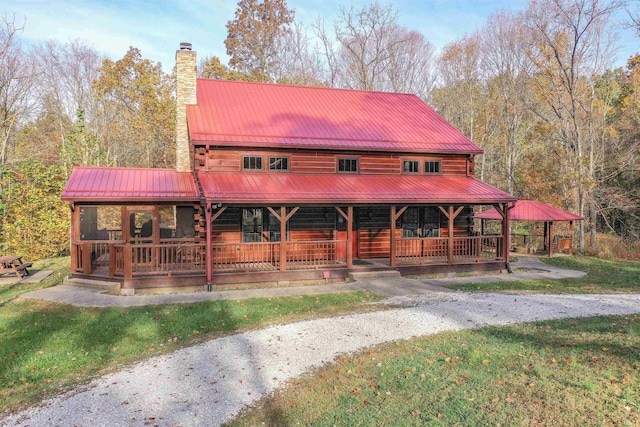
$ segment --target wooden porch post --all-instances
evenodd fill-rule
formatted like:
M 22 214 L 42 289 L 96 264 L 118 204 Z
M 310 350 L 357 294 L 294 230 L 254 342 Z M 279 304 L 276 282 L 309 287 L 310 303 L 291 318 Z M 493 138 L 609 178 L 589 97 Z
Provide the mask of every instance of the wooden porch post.
M 347 260 L 347 268 L 352 268 L 353 266 L 353 219 L 354 213 L 353 206 L 347 206 L 347 246 L 346 250 Z
M 347 234 L 346 251 L 347 265 L 348 269 L 353 267 L 353 227 L 354 211 L 353 206 L 348 206 L 346 214 L 340 206 L 335 206 L 336 211 L 346 220 Z
M 70 214 L 71 218 L 69 234 L 70 238 L 69 242 L 70 248 L 69 246 L 71 257 L 71 272 L 75 271 L 77 268 L 77 247 L 73 243 L 79 240 L 76 236 L 76 223 L 78 215 L 76 213 L 77 209 L 73 202 L 69 202 Z
M 547 223 L 545 220 L 543 223 L 543 248 L 546 252 L 548 246 L 548 242 Z
M 446 210 L 442 206 L 438 206 L 439 210 L 447 217 L 448 221 L 448 263 L 453 265 L 454 261 L 454 220 L 460 213 L 463 210 L 464 206 L 459 206 L 457 210 L 453 211 L 454 207 L 455 206 L 451 205 Z
M 280 271 L 286 271 L 286 225 L 288 221 L 301 207 L 296 207 L 292 208 L 288 215 L 286 212 L 286 207 L 282 206 L 279 213 L 274 209 L 268 206 L 267 208 L 280 222 L 280 233 L 281 237 L 280 244 Z
M 448 264 L 453 264 L 454 260 L 454 254 L 453 256 L 454 248 L 454 242 L 453 238 L 454 230 L 454 226 L 453 205 L 448 206 L 448 216 L 447 214 L 448 222 Z
M 573 236 L 574 234 L 573 221 L 569 221 L 569 233 L 571 241 L 571 243 L 569 247 L 569 254 L 572 255 L 573 255 Z
M 206 235 L 206 246 L 205 255 L 206 269 L 207 291 L 212 291 L 212 267 L 213 263 L 212 254 L 212 222 L 211 213 L 212 207 L 210 202 L 205 204 Z
M 280 271 L 286 271 L 286 259 L 287 261 L 286 252 L 286 224 L 287 220 L 286 215 L 286 207 L 282 206 L 280 209 L 280 219 L 279 217 L 280 223 Z
M 554 238 L 553 229 L 553 222 L 549 222 L 549 258 L 553 257 L 552 256 L 553 250 L 553 242 Z
M 124 278 L 132 278 L 132 258 L 133 254 L 131 244 L 130 242 L 126 242 L 123 249 Z
M 207 223 L 206 228 L 206 244 L 205 255 L 207 266 L 207 286 L 212 285 L 213 262 L 212 237 L 212 225 L 214 221 L 218 218 L 226 211 L 227 207 L 220 207 L 215 214 L 213 214 L 211 202 L 205 206 L 205 219 Z M 207 215 L 209 216 L 207 219 Z
M 504 253 L 505 263 L 508 267 L 510 260 L 510 214 L 511 206 L 510 208 L 507 202 L 504 209 L 505 213 L 504 222 L 505 233 L 504 234 Z M 510 268 L 507 269 L 511 272 Z
M 390 226 L 390 266 L 395 268 L 396 264 L 396 235 L 395 237 L 396 231 L 396 206 L 392 204 L 390 214 L 391 223 Z
M 397 220 L 401 217 L 408 208 L 408 206 L 404 206 L 397 210 L 395 204 L 391 208 L 391 220 L 390 231 L 391 229 L 390 238 L 390 266 L 395 266 L 397 254 L 396 245 L 397 240 L 395 235 L 396 233 L 396 224 Z

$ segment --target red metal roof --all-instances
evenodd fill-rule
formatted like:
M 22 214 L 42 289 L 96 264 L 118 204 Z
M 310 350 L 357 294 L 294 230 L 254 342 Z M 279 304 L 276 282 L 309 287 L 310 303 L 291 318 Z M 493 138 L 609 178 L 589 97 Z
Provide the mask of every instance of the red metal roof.
M 349 174 L 327 175 L 303 175 L 283 173 L 228 173 L 210 174 L 202 171 L 198 174 L 206 199 L 221 203 L 274 204 L 305 203 L 443 203 L 502 203 L 516 200 L 512 196 L 483 182 L 471 177 L 462 176 L 390 175 L 367 175 Z
M 192 142 L 196 144 L 205 144 L 260 147 L 289 147 L 321 149 L 391 151 L 423 153 L 482 153 L 481 149 L 445 120 L 415 95 L 390 93 L 217 80 L 197 79 L 197 105 L 187 106 L 188 125 Z
M 200 197 L 193 173 L 186 173 L 178 172 L 172 169 L 87 167 L 75 167 L 62 193 L 62 199 L 73 201 L 117 202 L 124 201 L 199 201 Z
M 515 221 L 574 221 L 583 220 L 583 217 L 569 213 L 561 209 L 550 206 L 534 200 L 518 200 L 510 212 L 510 220 Z M 475 215 L 475 218 L 500 220 L 503 219 L 494 207 L 488 210 Z

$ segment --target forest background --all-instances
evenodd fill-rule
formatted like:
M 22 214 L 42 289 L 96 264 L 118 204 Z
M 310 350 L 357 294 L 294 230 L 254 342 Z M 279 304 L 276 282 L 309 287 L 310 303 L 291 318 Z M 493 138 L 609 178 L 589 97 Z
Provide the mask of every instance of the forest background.
M 203 56 L 198 67 L 199 77 L 411 93 L 418 95 L 485 151 L 476 161 L 477 177 L 522 199 L 536 199 L 584 216 L 576 230 L 577 249 L 589 253 L 640 259 L 640 53 L 629 58 L 625 68 L 612 68 L 619 28 L 611 17 L 623 9 L 640 41 L 640 5 L 638 1 L 560 0 L 530 0 L 525 11 L 500 10 L 490 17 L 483 27 L 437 49 L 422 34 L 399 24 L 396 9 L 390 4 L 372 3 L 361 8 L 342 8 L 331 22 L 302 23 L 283 0 L 241 0 L 227 25 L 228 65 L 216 56 Z M 69 206 L 59 198 L 67 178 L 75 165 L 158 167 L 174 167 L 175 78 L 133 46 L 121 59 L 105 58 L 83 39 L 64 43 L 54 40 L 26 47 L 20 37 L 25 24 L 6 11 L 0 22 L 0 253 L 20 253 L 34 259 L 66 254 L 69 249 Z

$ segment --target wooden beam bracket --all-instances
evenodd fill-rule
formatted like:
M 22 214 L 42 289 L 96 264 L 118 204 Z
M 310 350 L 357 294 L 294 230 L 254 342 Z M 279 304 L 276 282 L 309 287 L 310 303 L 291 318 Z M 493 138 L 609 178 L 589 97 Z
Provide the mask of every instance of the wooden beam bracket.
M 220 207 L 222 208 L 218 209 L 216 213 L 211 215 L 211 222 L 213 222 L 218 218 L 226 211 L 227 207 Z
M 395 215 L 395 216 L 393 219 L 394 222 L 398 220 L 405 212 L 408 208 L 408 206 L 404 206 L 400 208 Z

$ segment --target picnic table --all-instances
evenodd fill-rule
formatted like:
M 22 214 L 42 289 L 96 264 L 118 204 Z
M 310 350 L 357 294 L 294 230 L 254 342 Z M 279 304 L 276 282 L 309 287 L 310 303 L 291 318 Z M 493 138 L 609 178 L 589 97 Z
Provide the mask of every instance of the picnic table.
M 24 277 L 29 275 L 28 267 L 32 267 L 32 263 L 23 263 L 22 256 L 10 255 L 6 256 L 0 256 L 0 274 L 9 273 L 14 273 L 20 278 Z

